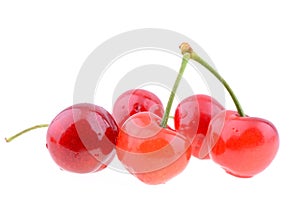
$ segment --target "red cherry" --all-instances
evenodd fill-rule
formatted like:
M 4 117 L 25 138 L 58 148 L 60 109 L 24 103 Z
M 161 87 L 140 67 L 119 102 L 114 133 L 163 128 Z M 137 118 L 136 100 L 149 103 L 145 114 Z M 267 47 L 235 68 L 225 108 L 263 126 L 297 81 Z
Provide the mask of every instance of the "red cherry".
M 264 119 L 252 117 L 241 117 L 236 111 L 223 111 L 215 116 L 211 121 L 208 132 L 207 141 L 211 147 L 210 156 L 212 160 L 222 166 L 228 173 L 238 177 L 251 177 L 263 171 L 273 160 L 279 148 L 279 135 L 274 125 L 270 122 Z
M 207 132 L 208 127 L 211 120 L 214 116 L 220 112 L 225 109 L 217 100 L 210 96 L 202 94 L 190 96 L 180 102 L 177 107 L 175 111 L 174 122 L 175 129 L 180 132 L 186 135 L 193 141 L 192 146 L 192 152 L 193 156 L 202 159 L 208 159 L 209 155 L 205 147 L 205 152 L 202 144 Z
M 133 89 L 125 92 L 118 97 L 114 104 L 113 109 L 113 115 L 118 125 L 121 127 L 123 124 L 128 118 L 136 113 L 140 112 L 149 111 L 161 117 L 162 117 L 164 112 L 163 105 L 159 98 L 156 95 L 149 91 L 142 89 Z
M 50 124 L 47 133 L 47 147 L 54 161 L 63 169 L 72 172 L 81 173 L 85 173 L 98 171 L 106 167 L 112 160 L 115 154 L 115 145 L 118 132 L 118 127 L 111 115 L 103 108 L 92 104 L 84 103 L 80 104 L 77 104 L 67 108 L 57 115 Z
M 163 128 L 160 126 L 161 118 L 150 112 L 140 112 L 130 117 L 123 125 L 118 136 L 116 148 L 118 157 L 128 171 L 143 182 L 149 184 L 159 184 L 164 183 L 182 172 L 188 164 L 191 154 L 190 141 L 184 136 L 168 128 Z

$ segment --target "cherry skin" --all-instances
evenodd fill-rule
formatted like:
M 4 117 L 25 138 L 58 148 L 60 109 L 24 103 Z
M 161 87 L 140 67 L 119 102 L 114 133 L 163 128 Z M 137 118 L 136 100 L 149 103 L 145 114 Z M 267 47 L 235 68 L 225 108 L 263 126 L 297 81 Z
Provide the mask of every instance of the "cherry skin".
M 46 139 L 49 152 L 53 159 L 60 168 L 67 171 L 78 173 L 85 173 L 99 171 L 103 169 L 111 162 L 115 155 L 115 147 L 118 131 L 118 127 L 112 116 L 104 108 L 91 104 L 84 103 L 80 104 L 76 104 L 67 108 L 58 114 L 49 125 Z
M 123 125 L 118 136 L 116 148 L 118 158 L 128 171 L 140 180 L 145 183 L 153 185 L 157 184 L 161 184 L 166 182 L 182 172 L 188 164 L 191 154 L 190 142 L 186 137 L 177 132 L 168 128 L 163 128 L 160 126 L 161 118 L 150 112 L 140 112 L 130 117 Z
M 115 102 L 113 108 L 113 115 L 118 125 L 121 127 L 123 124 L 128 118 L 136 113 L 140 112 L 149 111 L 161 117 L 163 116 L 164 112 L 163 105 L 159 98 L 156 95 L 149 91 L 142 89 L 133 89 L 125 92 L 120 95 Z
M 206 151 L 207 148 L 202 146 L 204 138 L 205 138 L 209 124 L 211 120 L 214 116 L 220 112 L 225 109 L 217 100 L 210 96 L 202 94 L 196 94 L 198 95 L 193 95 L 186 98 L 179 103 L 175 111 L 174 122 L 174 126 L 176 130 L 188 136 L 193 141 L 192 146 L 192 155 L 200 159 L 209 159 L 208 151 Z
M 241 117 L 236 111 L 223 111 L 215 116 L 211 121 L 207 136 L 211 150 L 210 155 L 211 159 L 225 169 L 225 171 L 234 176 L 248 178 L 246 177 L 251 177 L 263 171 L 273 160 L 279 148 L 279 135 L 274 125 L 270 122 L 264 119 L 253 117 Z

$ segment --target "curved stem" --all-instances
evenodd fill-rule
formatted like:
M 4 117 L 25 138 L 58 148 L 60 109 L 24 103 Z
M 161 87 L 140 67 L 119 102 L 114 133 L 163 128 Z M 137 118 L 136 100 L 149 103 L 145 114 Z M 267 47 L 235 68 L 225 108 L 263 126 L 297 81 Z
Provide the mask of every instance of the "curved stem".
M 24 134 L 25 133 L 38 128 L 48 127 L 50 125 L 46 124 L 39 124 L 41 125 L 36 125 L 32 127 L 26 129 L 8 138 L 5 138 L 6 142 L 10 142 L 16 138 Z
M 226 89 L 230 95 L 235 105 L 238 112 L 241 117 L 245 117 L 246 116 L 236 96 L 233 91 L 229 85 L 217 71 L 210 65 L 194 52 L 190 45 L 186 43 L 183 43 L 181 46 L 181 50 L 183 54 L 187 52 L 189 52 L 191 56 L 191 60 L 192 59 L 200 64 L 213 74 L 223 85 Z
M 177 90 L 180 82 L 181 80 L 186 67 L 189 59 L 190 59 L 190 53 L 185 53 L 183 56 L 181 66 L 178 74 L 176 79 L 169 97 L 165 112 L 164 113 L 160 126 L 164 128 L 166 128 L 170 113 L 171 109 L 175 96 Z

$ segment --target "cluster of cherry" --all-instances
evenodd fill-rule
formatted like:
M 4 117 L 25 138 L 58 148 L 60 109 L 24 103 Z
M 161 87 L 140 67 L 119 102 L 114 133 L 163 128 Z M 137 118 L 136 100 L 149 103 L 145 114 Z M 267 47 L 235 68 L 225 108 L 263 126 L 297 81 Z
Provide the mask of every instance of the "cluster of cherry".
M 56 116 L 49 125 L 45 124 L 34 126 L 6 139 L 8 142 L 30 130 L 42 127 L 48 127 L 46 140 L 48 149 L 53 159 L 62 169 L 77 173 L 86 173 L 99 171 L 107 167 L 116 156 L 129 172 L 145 183 L 150 184 L 157 184 L 164 183 L 179 174 L 184 170 L 192 156 L 202 159 L 211 159 L 222 167 L 228 173 L 238 177 L 251 177 L 263 171 L 273 160 L 278 150 L 279 144 L 279 137 L 275 126 L 270 122 L 264 119 L 246 116 L 231 89 L 225 81 L 213 68 L 197 55 L 187 43 L 180 45 L 183 56 L 181 69 L 169 99 L 166 110 L 158 97 L 151 92 L 143 89 L 131 89 L 120 95 L 114 104 L 112 113 L 99 106 L 88 103 L 77 104 L 65 109 Z M 179 103 L 174 114 L 174 128 L 167 126 L 171 107 L 174 97 L 185 67 L 190 59 L 194 60 L 213 73 L 223 84 L 228 91 L 236 105 L 237 111 L 226 110 L 217 100 L 207 95 L 199 94 L 188 97 Z

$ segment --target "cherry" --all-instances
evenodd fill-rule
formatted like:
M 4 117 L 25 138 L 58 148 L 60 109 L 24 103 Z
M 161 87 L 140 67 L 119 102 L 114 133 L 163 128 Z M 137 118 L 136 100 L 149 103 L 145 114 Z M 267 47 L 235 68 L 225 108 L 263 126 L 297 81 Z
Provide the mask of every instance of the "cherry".
M 56 116 L 48 126 L 47 124 L 33 127 L 21 132 L 10 138 L 6 139 L 8 142 L 22 134 L 36 128 L 44 127 L 48 127 L 46 139 L 46 145 L 52 158 L 61 169 L 72 172 L 79 173 L 85 173 L 99 171 L 103 169 L 111 162 L 115 155 L 115 147 L 117 135 L 119 131 L 118 127 L 112 116 L 102 107 L 87 103 L 82 103 L 80 104 L 76 104 L 65 109 Z
M 153 93 L 147 90 L 141 89 L 131 89 L 121 94 L 117 99 L 114 104 L 113 109 L 113 115 L 118 125 L 121 127 L 123 124 L 128 118 L 136 113 L 145 111 L 149 111 L 161 117 L 162 117 L 164 112 L 163 105 L 159 98 Z
M 207 133 L 207 130 L 212 117 L 213 117 L 220 112 L 225 109 L 217 100 L 210 96 L 202 94 L 196 94 L 198 95 L 193 95 L 186 98 L 179 103 L 175 111 L 174 122 L 175 129 L 180 132 L 186 135 L 193 141 L 192 146 L 192 152 L 193 156 L 202 159 L 208 159 L 209 155 L 207 151 L 204 151 L 204 148 L 208 148 L 202 146 L 203 141 Z
M 169 99 L 166 109 L 162 118 L 155 114 L 149 111 L 145 112 L 138 112 L 127 119 L 121 127 L 117 140 L 116 149 L 118 158 L 128 171 L 144 183 L 151 184 L 161 184 L 168 181 L 182 172 L 189 162 L 191 155 L 191 142 L 189 138 L 178 132 L 170 129 L 167 125 L 172 104 L 177 89 L 183 73 L 189 58 L 189 54 L 183 56 L 181 67 L 171 93 Z
M 210 152 L 211 159 L 223 167 L 225 171 L 235 176 L 242 177 L 251 177 L 261 172 L 269 165 L 276 155 L 279 145 L 279 139 L 277 131 L 274 125 L 270 122 L 264 119 L 253 117 L 241 117 L 237 112 L 226 110 L 216 115 L 212 120 L 208 136 L 211 140 L 210 141 L 212 149 Z
M 113 118 L 104 108 L 90 104 L 76 104 L 64 110 L 56 116 L 49 126 L 47 134 L 47 146 L 50 153 L 55 162 L 63 169 L 71 172 L 84 173 L 96 171 L 105 168 L 113 158 L 115 154 L 115 145 L 118 132 L 118 128 Z
M 140 112 L 130 117 L 124 124 L 120 130 L 116 147 L 118 157 L 128 171 L 143 182 L 149 184 L 160 184 L 166 182 L 184 170 L 187 165 L 191 155 L 190 141 L 183 135 L 168 128 L 163 128 L 160 126 L 161 118 L 150 112 Z
M 219 73 L 193 51 L 193 50 L 187 43 L 183 43 L 181 49 L 183 54 L 190 53 L 191 59 L 192 59 L 200 64 L 208 70 L 224 85 L 231 97 L 237 109 L 237 112 L 233 111 L 222 111 L 212 118 L 208 128 L 207 136 L 205 137 L 203 146 L 209 148 L 206 150 L 210 151 L 210 156 L 214 162 L 218 163 L 227 172 L 232 175 L 239 177 L 251 177 L 263 171 L 274 159 L 279 147 L 279 135 L 274 125 L 267 120 L 255 117 L 248 117 L 244 112 L 239 102 L 228 83 L 221 77 Z

